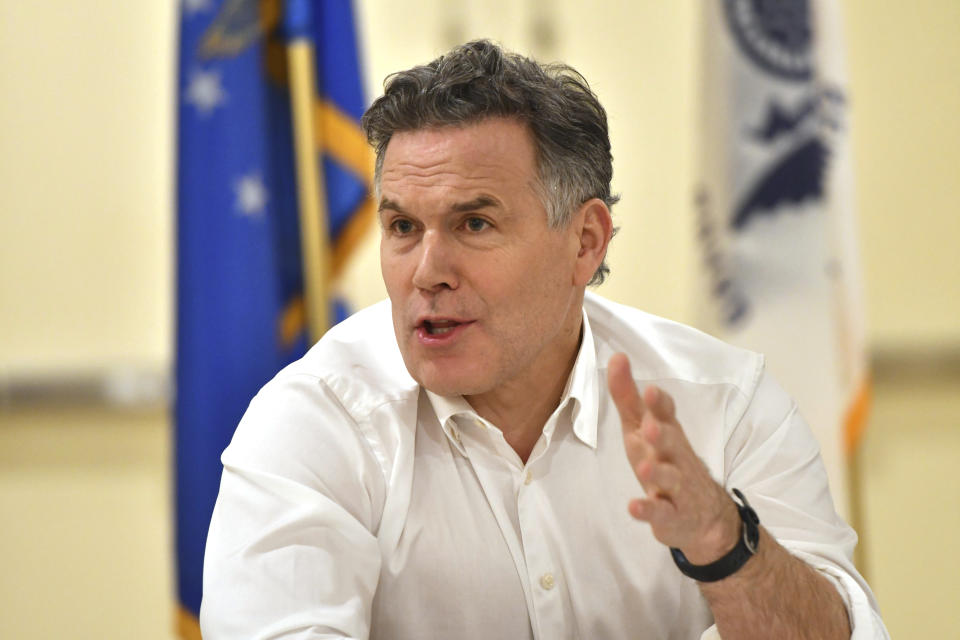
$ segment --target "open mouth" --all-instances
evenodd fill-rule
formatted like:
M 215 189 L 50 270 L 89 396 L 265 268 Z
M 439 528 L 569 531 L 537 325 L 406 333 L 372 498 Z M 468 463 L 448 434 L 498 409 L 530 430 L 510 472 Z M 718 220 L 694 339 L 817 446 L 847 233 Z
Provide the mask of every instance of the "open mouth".
M 421 326 L 428 335 L 435 336 L 446 335 L 465 323 L 449 320 L 424 320 Z
M 429 317 L 421 315 L 415 326 L 415 331 L 422 343 L 436 346 L 452 344 L 462 332 L 476 321 L 472 319 L 455 318 L 438 316 Z

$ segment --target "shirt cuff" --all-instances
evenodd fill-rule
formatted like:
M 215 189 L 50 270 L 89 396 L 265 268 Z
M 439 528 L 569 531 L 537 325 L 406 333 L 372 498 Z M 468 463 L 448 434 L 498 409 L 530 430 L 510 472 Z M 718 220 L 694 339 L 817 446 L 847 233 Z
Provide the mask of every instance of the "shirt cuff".
M 717 629 L 716 625 L 713 625 L 703 632 L 700 637 L 700 640 L 722 640 Z
M 837 590 L 842 599 L 847 610 L 851 629 L 851 640 L 890 640 L 889 635 L 878 613 L 867 594 L 857 581 L 847 573 L 834 565 L 824 562 L 822 558 L 794 550 L 792 552 L 823 575 Z

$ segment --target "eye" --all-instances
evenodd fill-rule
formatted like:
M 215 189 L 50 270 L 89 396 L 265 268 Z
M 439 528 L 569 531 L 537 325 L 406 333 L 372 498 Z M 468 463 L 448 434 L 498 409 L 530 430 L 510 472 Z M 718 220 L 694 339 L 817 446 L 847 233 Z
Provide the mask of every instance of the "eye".
M 413 223 L 409 220 L 403 218 L 399 218 L 391 222 L 390 227 L 391 231 L 399 235 L 405 235 L 412 232 L 414 229 Z
M 478 232 L 482 231 L 486 229 L 490 226 L 489 222 L 482 218 L 476 217 L 471 217 L 466 219 L 465 224 L 467 229 L 473 232 Z

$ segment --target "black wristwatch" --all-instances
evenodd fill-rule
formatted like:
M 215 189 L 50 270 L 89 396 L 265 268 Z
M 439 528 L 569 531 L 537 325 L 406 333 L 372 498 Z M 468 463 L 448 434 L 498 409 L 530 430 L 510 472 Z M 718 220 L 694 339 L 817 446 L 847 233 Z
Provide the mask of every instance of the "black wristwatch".
M 740 569 L 757 551 L 759 539 L 759 517 L 739 490 L 734 488 L 732 491 L 742 504 L 736 504 L 742 523 L 742 534 L 736 546 L 724 556 L 712 563 L 705 565 L 692 565 L 679 549 L 670 547 L 670 551 L 677 566 L 683 574 L 700 582 L 713 582 L 721 580 L 731 575 Z

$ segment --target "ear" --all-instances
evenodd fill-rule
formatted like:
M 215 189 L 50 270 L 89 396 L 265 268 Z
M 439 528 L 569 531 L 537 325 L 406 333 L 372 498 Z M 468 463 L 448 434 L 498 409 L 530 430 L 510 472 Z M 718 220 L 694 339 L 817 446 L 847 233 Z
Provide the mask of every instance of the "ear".
M 612 237 L 613 229 L 612 216 L 607 206 L 600 198 L 594 198 L 585 202 L 577 212 L 571 222 L 576 225 L 579 232 L 579 248 L 574 273 L 574 285 L 585 286 L 590 281 L 605 257 L 609 243 Z

